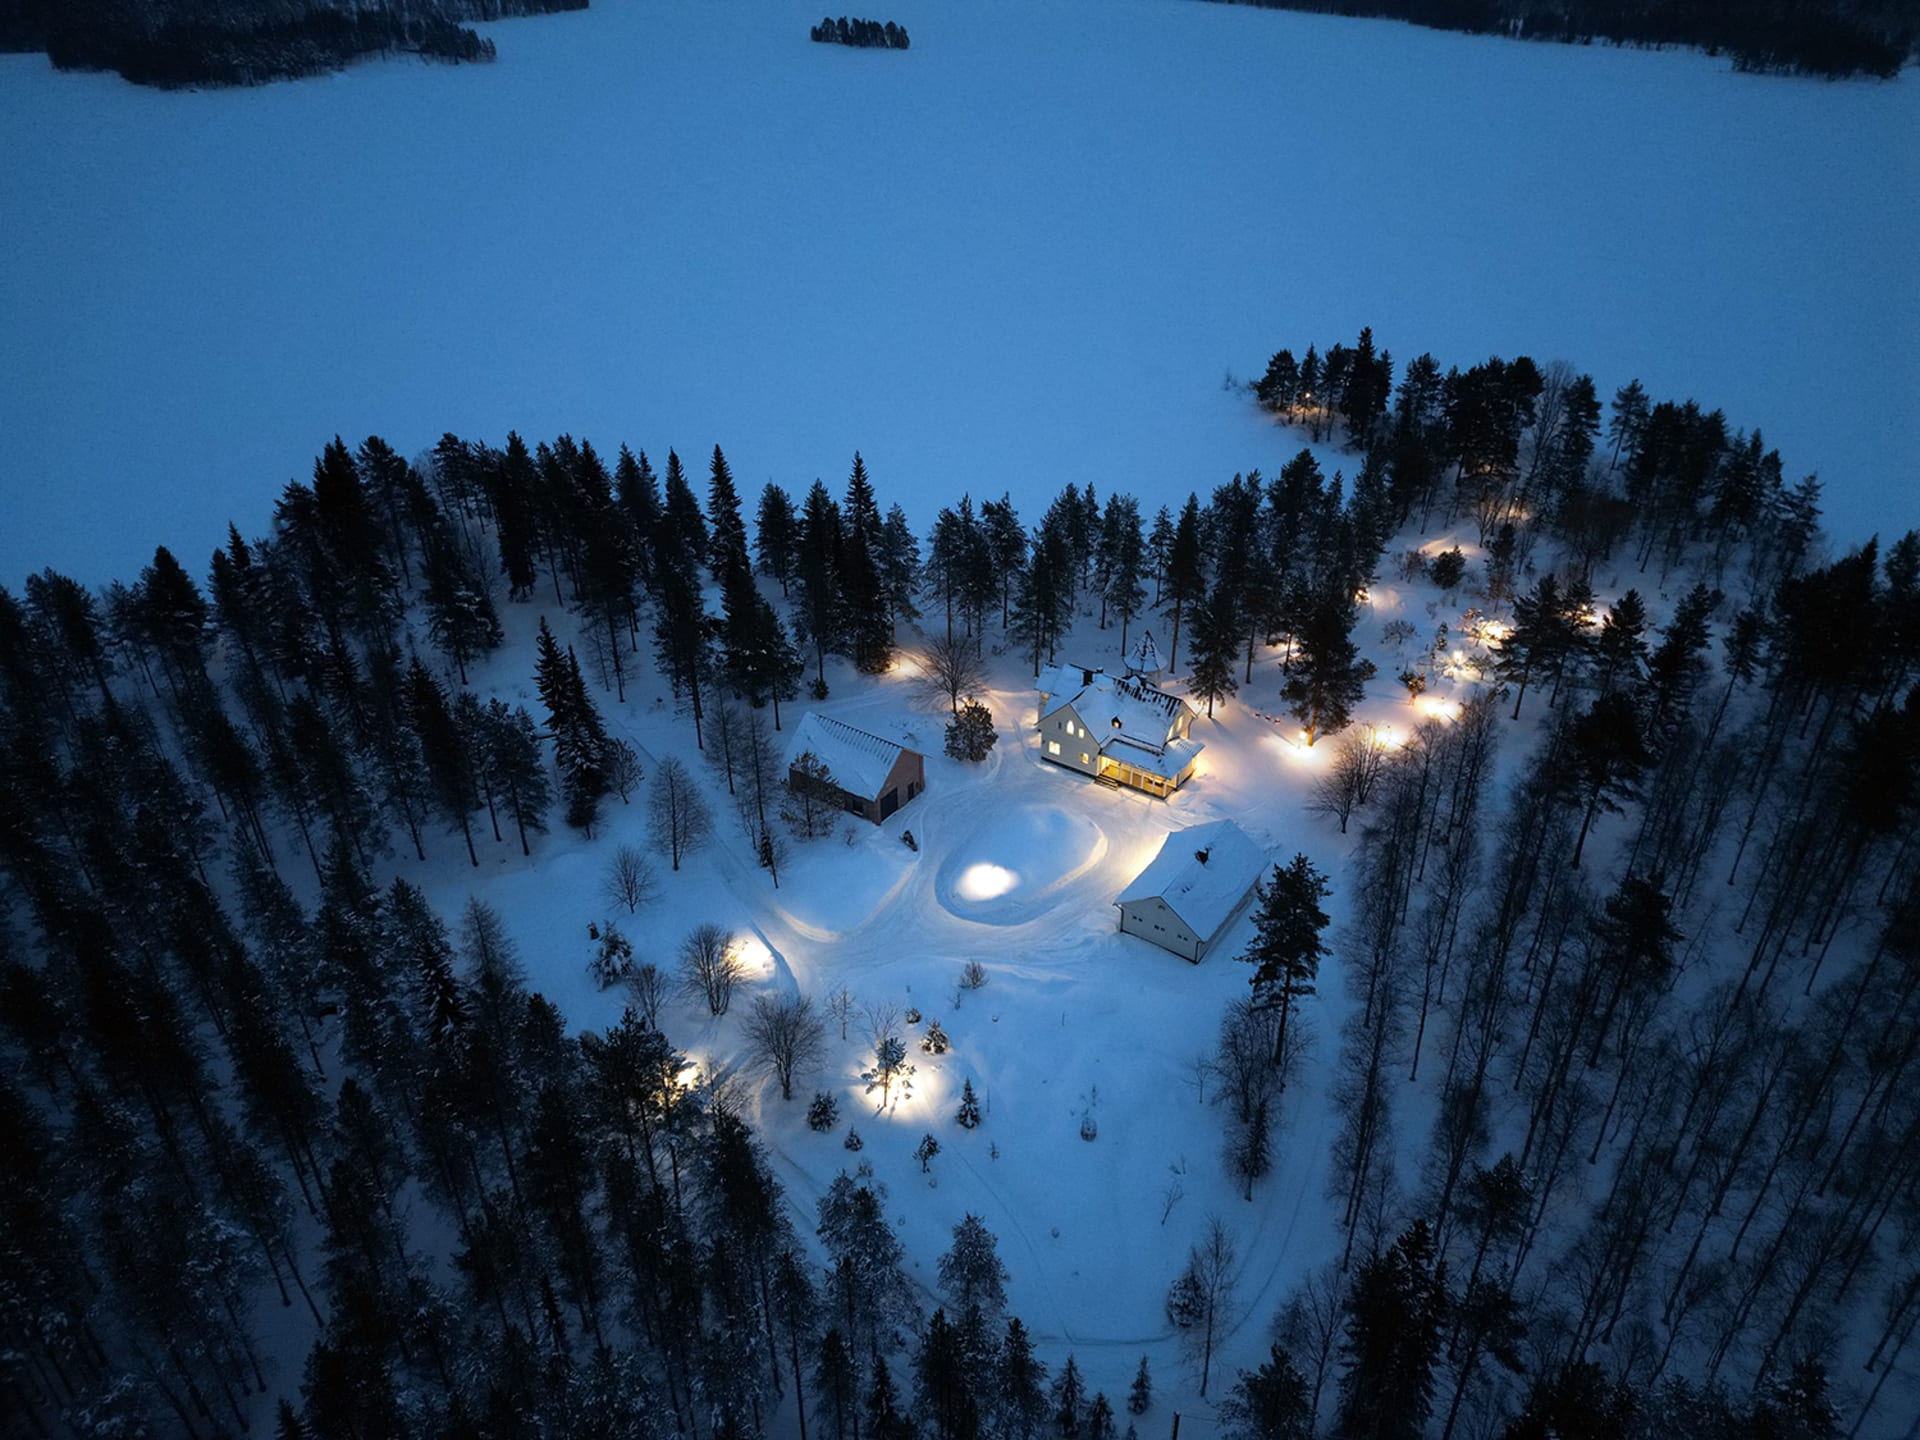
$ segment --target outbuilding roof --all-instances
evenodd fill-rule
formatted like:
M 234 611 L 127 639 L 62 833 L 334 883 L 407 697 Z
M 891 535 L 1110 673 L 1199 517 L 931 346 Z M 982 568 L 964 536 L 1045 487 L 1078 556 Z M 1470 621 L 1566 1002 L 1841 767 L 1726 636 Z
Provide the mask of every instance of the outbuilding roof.
M 826 766 L 838 788 L 868 800 L 875 800 L 898 759 L 908 747 L 824 715 L 810 711 L 801 718 L 785 755 L 789 769 L 802 754 L 810 752 Z
M 1204 941 L 1211 938 L 1238 908 L 1254 884 L 1262 879 L 1270 864 L 1266 853 L 1231 820 L 1220 820 L 1169 833 L 1153 861 L 1123 890 L 1114 903 L 1123 906 L 1142 899 L 1159 898 Z

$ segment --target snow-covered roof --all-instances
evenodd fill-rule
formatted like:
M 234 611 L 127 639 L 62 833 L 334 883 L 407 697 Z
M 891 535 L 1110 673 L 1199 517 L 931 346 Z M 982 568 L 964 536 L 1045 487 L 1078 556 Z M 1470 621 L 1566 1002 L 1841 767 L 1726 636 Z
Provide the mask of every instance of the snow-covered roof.
M 785 756 L 789 769 L 802 753 L 810 752 L 826 766 L 839 789 L 869 799 L 877 799 L 881 788 L 905 746 L 824 715 L 808 711 L 797 725 Z
M 1140 640 L 1127 657 L 1126 668 L 1129 675 L 1151 678 L 1160 675 L 1164 668 L 1150 630 L 1143 628 Z
M 1169 833 L 1154 860 L 1117 896 L 1117 905 L 1158 896 L 1203 940 L 1210 938 L 1236 910 L 1254 884 L 1262 878 L 1270 863 L 1265 853 L 1232 820 L 1220 820 Z
M 1116 739 L 1159 753 L 1167 748 L 1188 705 L 1183 698 L 1160 690 L 1145 681 L 1093 671 L 1090 680 L 1083 680 L 1085 672 L 1062 667 L 1042 678 L 1063 680 L 1069 675 L 1075 683 L 1050 692 L 1040 708 L 1041 721 L 1069 704 L 1086 724 L 1103 751 Z

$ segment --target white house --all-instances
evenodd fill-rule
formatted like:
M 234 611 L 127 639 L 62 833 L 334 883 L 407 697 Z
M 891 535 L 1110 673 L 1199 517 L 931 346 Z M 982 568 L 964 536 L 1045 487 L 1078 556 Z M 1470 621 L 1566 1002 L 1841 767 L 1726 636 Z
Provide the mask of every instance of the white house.
M 1204 745 L 1188 738 L 1195 711 L 1180 697 L 1160 690 L 1144 679 L 1112 675 L 1100 669 L 1060 665 L 1044 673 L 1037 682 L 1042 695 L 1037 726 L 1043 758 L 1115 786 L 1128 786 L 1162 799 L 1189 779 Z
M 820 797 L 877 824 L 925 790 L 924 756 L 900 744 L 815 712 L 806 713 L 797 727 L 786 754 L 790 787 L 819 786 L 819 782 L 796 772 L 792 768 L 803 754 L 810 754 L 825 765 L 834 782 Z
M 1115 902 L 1120 912 L 1120 929 L 1197 963 L 1242 907 L 1256 883 L 1265 876 L 1271 865 L 1266 853 L 1231 820 L 1220 820 L 1169 833 L 1154 860 L 1123 890 Z

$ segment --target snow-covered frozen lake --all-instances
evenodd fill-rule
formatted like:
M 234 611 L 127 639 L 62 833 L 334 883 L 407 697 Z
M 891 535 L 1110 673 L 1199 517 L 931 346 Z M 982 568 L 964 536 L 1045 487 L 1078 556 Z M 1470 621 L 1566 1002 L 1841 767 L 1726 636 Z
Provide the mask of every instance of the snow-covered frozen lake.
M 1709 57 L 1513 44 L 1389 25 L 1155 0 L 985 0 L 959 7 L 904 0 L 886 7 L 916 42 L 904 55 L 808 44 L 813 0 L 730 10 L 688 0 L 601 0 L 590 13 L 501 25 L 497 66 L 447 70 L 397 62 L 253 92 L 160 95 L 105 76 L 55 75 L 38 56 L 0 59 L 0 580 L 48 563 L 93 581 L 133 573 L 161 540 L 198 565 L 232 517 L 252 531 L 329 436 L 380 433 L 413 452 L 447 429 L 499 440 L 509 427 L 701 455 L 718 440 L 744 483 L 839 481 L 859 446 L 882 491 L 921 521 L 964 488 L 1039 501 L 1071 478 L 1161 499 L 1279 459 L 1289 444 L 1222 389 L 1222 373 L 1256 374 L 1273 348 L 1351 339 L 1367 323 L 1402 361 L 1424 349 L 1464 365 L 1493 352 L 1569 358 L 1610 390 L 1637 374 L 1657 397 L 1693 395 L 1782 446 L 1791 475 L 1820 470 L 1839 538 L 1920 522 L 1910 460 L 1920 442 L 1920 82 L 1839 85 L 1735 76 Z

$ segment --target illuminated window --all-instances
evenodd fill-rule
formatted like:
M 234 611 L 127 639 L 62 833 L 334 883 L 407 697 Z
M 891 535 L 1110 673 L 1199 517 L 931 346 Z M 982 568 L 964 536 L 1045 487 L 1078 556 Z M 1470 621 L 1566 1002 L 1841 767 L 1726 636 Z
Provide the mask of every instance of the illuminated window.
M 1065 731 L 1070 737 L 1076 733 L 1075 724 L 1071 721 L 1067 721 L 1062 723 Z
M 1048 754 L 1056 756 L 1060 754 L 1060 744 L 1056 741 L 1050 741 L 1048 744 Z

